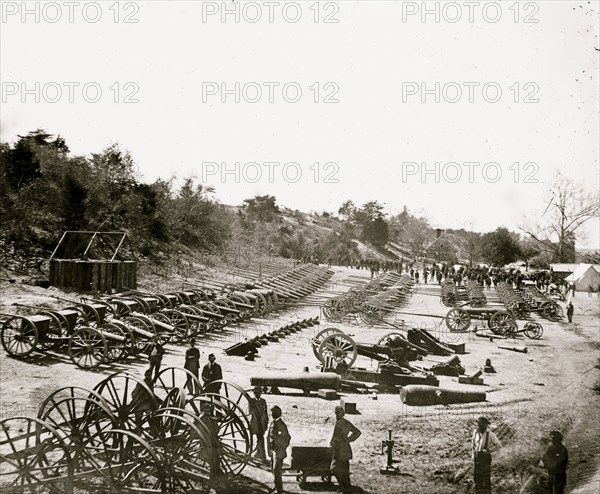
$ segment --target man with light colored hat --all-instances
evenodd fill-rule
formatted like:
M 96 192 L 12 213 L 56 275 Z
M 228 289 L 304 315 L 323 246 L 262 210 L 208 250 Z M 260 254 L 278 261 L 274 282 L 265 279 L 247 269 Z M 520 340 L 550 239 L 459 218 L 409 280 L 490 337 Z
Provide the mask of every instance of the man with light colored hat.
M 489 421 L 486 417 L 479 417 L 477 421 L 477 427 L 472 436 L 472 457 L 474 461 L 474 472 L 475 494 L 491 494 L 491 463 L 492 461 L 491 452 L 503 446 L 497 437 L 492 431 L 488 431 Z
M 332 451 L 332 457 L 331 470 L 338 481 L 339 485 L 344 493 L 351 492 L 350 468 L 349 461 L 352 457 L 352 451 L 350 443 L 356 440 L 361 435 L 361 431 L 345 418 L 345 409 L 338 405 L 335 409 L 336 422 L 330 444 Z
M 548 494 L 563 494 L 565 489 L 567 480 L 566 471 L 568 463 L 568 451 L 562 443 L 563 437 L 561 433 L 557 431 L 551 431 L 550 436 L 552 443 L 544 455 L 542 461 L 543 465 L 548 471 Z
M 287 449 L 291 439 L 286 425 L 281 418 L 282 412 L 279 406 L 275 405 L 271 409 L 273 420 L 269 428 L 267 447 L 269 455 L 272 461 L 272 470 L 274 477 L 275 490 L 271 492 L 283 493 L 282 476 L 283 461 L 287 454 Z
M 264 440 L 264 436 L 268 426 L 269 421 L 267 405 L 266 401 L 261 397 L 262 393 L 262 388 L 259 386 L 255 386 L 253 390 L 254 397 L 250 397 L 250 431 L 253 436 L 256 436 L 257 446 L 257 456 L 261 461 L 266 462 L 266 457 Z

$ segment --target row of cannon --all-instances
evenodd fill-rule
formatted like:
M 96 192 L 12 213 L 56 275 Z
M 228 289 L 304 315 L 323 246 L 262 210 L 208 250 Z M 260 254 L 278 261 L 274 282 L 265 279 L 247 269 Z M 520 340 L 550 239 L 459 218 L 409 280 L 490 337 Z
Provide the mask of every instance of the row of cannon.
M 481 286 L 476 281 L 470 280 L 465 280 L 465 285 L 456 285 L 453 280 L 445 280 L 441 286 L 441 300 L 442 304 L 448 307 L 453 307 L 462 302 L 465 305 L 469 305 L 472 307 L 481 307 L 487 305 L 487 299 Z
M 408 275 L 390 272 L 386 272 L 360 287 L 353 287 L 347 292 L 331 298 L 324 302 L 321 308 L 326 319 L 331 322 L 340 322 L 348 316 L 357 315 L 364 324 L 374 324 L 378 322 L 388 313 L 401 306 L 406 302 L 415 283 Z
M 83 299 L 79 301 L 60 299 L 72 305 L 59 310 L 20 304 L 15 304 L 34 313 L 29 315 L 0 314 L 0 341 L 9 356 L 19 358 L 28 357 L 34 353 L 65 350 L 74 364 L 84 369 L 93 369 L 102 364 L 117 362 L 145 351 L 153 340 L 162 343 L 182 343 L 193 337 L 220 330 L 229 325 L 239 323 L 288 306 L 321 287 L 332 275 L 332 271 L 313 265 L 304 265 L 287 273 L 255 283 L 241 286 L 225 285 L 221 291 L 189 284 L 186 290 L 162 294 L 133 291 L 103 298 Z
M 201 389 L 196 377 L 183 368 L 164 368 L 154 382 L 125 373 L 116 373 L 101 381 L 92 390 L 74 386 L 59 389 L 50 394 L 41 405 L 35 417 L 9 417 L 0 422 L 0 492 L 71 494 L 82 492 L 124 492 L 174 494 L 205 490 L 217 476 L 231 477 L 241 473 L 248 463 L 255 448 L 250 431 L 250 399 L 245 390 L 234 384 L 222 381 L 213 382 L 198 394 L 188 394 L 185 386 L 192 382 Z
M 540 291 L 533 285 L 523 285 L 520 291 L 515 290 L 511 285 L 503 282 L 499 282 L 496 287 L 497 292 L 506 308 L 514 314 L 518 319 L 527 319 L 532 311 L 551 321 L 558 321 L 562 319 L 563 315 L 562 307 L 555 301 Z

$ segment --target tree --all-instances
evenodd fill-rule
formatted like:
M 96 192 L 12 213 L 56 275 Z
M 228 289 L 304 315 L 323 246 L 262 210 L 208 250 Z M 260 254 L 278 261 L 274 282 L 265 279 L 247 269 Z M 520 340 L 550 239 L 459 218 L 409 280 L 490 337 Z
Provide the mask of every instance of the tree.
M 497 266 L 501 266 L 508 264 L 517 260 L 521 254 L 519 244 L 513 235 L 505 227 L 499 227 L 493 232 L 487 233 L 482 236 L 480 243 L 480 251 L 483 259 L 492 264 Z
M 554 182 L 548 191 L 544 211 L 537 222 L 531 222 L 525 219 L 520 229 L 536 241 L 541 251 L 552 253 L 554 262 L 575 262 L 575 245 L 578 233 L 585 223 L 593 219 L 597 219 L 600 211 L 600 203 L 597 192 L 589 192 L 580 184 L 568 177 L 558 174 Z
M 245 199 L 243 208 L 251 220 L 261 223 L 269 223 L 274 221 L 278 217 L 279 209 L 276 204 L 276 200 L 275 196 L 266 195 L 262 196 L 256 196 L 251 199 Z

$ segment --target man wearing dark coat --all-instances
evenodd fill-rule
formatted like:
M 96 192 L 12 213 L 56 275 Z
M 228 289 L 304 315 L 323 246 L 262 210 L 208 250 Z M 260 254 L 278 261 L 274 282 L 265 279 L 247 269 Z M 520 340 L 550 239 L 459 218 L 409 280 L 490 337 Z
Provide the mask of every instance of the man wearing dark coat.
M 222 371 L 220 365 L 216 363 L 216 358 L 214 354 L 210 354 L 208 357 L 209 363 L 203 367 L 202 375 L 202 379 L 205 387 L 209 385 L 215 381 L 222 380 Z M 210 388 L 211 393 L 220 393 L 221 383 L 215 385 Z
M 190 347 L 186 350 L 184 368 L 192 374 L 198 379 L 199 375 L 199 368 L 200 352 L 195 346 L 195 338 L 190 338 Z M 186 384 L 185 386 L 192 395 L 197 395 L 200 393 L 199 382 L 194 380 L 191 376 L 187 376 Z
M 568 463 L 568 452 L 562 443 L 563 435 L 557 431 L 551 431 L 550 436 L 552 443 L 545 453 L 542 460 L 543 465 L 548 471 L 549 480 L 548 481 L 548 494 L 563 494 L 566 484 L 566 471 Z
M 332 451 L 332 457 L 331 470 L 338 482 L 344 494 L 351 492 L 352 486 L 351 486 L 349 461 L 352 457 L 352 451 L 350 443 L 354 441 L 361 435 L 361 431 L 352 424 L 351 422 L 344 418 L 345 412 L 343 407 L 339 406 L 335 408 L 336 422 L 330 444 Z

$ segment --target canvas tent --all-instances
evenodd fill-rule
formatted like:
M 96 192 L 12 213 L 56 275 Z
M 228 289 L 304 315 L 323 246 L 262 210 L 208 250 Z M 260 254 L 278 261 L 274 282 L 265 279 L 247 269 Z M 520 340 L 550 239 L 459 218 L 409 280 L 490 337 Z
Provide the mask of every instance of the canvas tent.
M 575 283 L 576 287 L 576 291 L 580 291 L 584 292 L 588 290 L 588 286 L 591 284 L 595 292 L 596 291 L 600 282 L 600 266 L 588 264 L 579 264 L 573 273 L 566 277 L 565 280 L 570 283 Z

